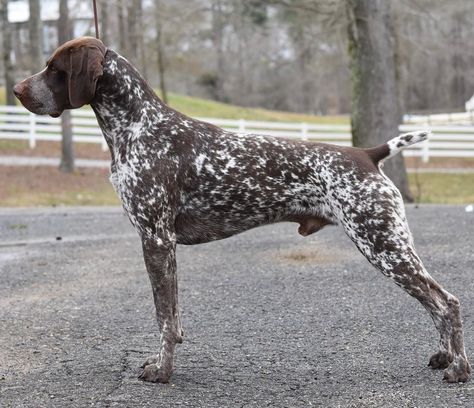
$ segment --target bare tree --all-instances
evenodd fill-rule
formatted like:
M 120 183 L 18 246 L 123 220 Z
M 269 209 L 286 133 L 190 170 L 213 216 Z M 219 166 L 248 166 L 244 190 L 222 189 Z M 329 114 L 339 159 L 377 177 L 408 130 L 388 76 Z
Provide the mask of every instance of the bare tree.
M 387 0 L 350 0 L 347 4 L 347 8 L 349 24 L 349 47 L 351 59 L 352 87 L 352 113 L 351 117 L 353 145 L 363 147 L 375 146 L 397 136 L 401 117 L 398 102 L 398 95 L 396 79 L 394 42 L 391 24 L 390 5 Z M 402 155 L 397 155 L 385 164 L 384 170 L 400 190 L 405 200 L 412 201 L 413 199 L 409 189 L 406 170 Z
M 119 45 L 120 53 L 128 57 L 129 55 L 129 50 L 128 31 L 126 28 L 126 20 L 124 0 L 117 0 L 117 13 L 118 25 Z
M 15 105 L 16 100 L 12 91 L 14 84 L 15 86 L 14 72 L 14 68 L 11 57 L 12 55 L 12 26 L 8 20 L 8 0 L 1 0 L 1 8 L 0 12 L 1 16 L 1 31 L 3 39 L 3 53 L 2 57 L 4 69 L 6 100 L 7 105 Z
M 144 39 L 144 28 L 143 9 L 143 5 L 142 0 L 134 0 L 136 9 L 136 17 L 137 25 L 136 34 L 138 46 L 138 60 L 140 64 L 141 68 L 141 73 L 146 80 L 148 76 L 146 58 Z
M 160 89 L 162 98 L 165 103 L 168 103 L 168 97 L 167 92 L 166 81 L 165 58 L 163 36 L 163 30 L 162 26 L 164 21 L 162 14 L 162 6 L 160 0 L 155 0 L 155 10 L 156 32 L 156 37 L 157 57 L 159 76 Z
M 216 55 L 216 71 L 214 80 L 215 96 L 218 101 L 225 101 L 224 85 L 224 81 L 223 77 L 225 68 L 225 59 L 223 43 L 225 23 L 224 22 L 224 9 L 223 0 L 212 0 L 211 6 L 212 16 L 212 39 L 214 44 Z
M 129 34 L 129 41 L 130 45 L 129 54 L 129 58 L 135 62 L 135 64 L 138 59 L 138 54 L 139 50 L 138 49 L 139 45 L 138 34 L 138 11 L 136 6 L 137 0 L 133 0 L 129 2 L 128 7 L 127 13 L 128 17 L 127 25 Z
M 139 66 L 142 75 L 146 78 L 147 74 L 146 69 L 146 65 L 144 60 L 143 31 L 143 19 L 142 0 L 134 0 L 130 2 L 128 9 L 128 18 L 129 40 L 130 46 L 129 53 L 129 57 L 133 62 L 134 64 Z
M 44 64 L 43 58 L 42 37 L 42 28 L 41 11 L 40 0 L 29 0 L 29 42 L 30 56 L 31 60 L 30 65 L 31 72 L 34 73 L 40 71 Z
M 109 38 L 110 32 L 109 17 L 110 19 L 109 12 L 109 0 L 100 0 L 98 4 L 99 9 L 98 11 L 100 27 L 100 36 L 101 40 L 104 44 L 109 45 Z
M 72 173 L 74 170 L 74 159 L 73 138 L 72 129 L 71 110 L 65 110 L 61 116 L 62 142 L 62 150 L 60 166 L 59 167 L 62 172 Z M 72 36 L 69 18 L 68 1 L 66 0 L 60 0 L 59 5 L 58 37 L 58 43 L 60 45 L 71 39 Z

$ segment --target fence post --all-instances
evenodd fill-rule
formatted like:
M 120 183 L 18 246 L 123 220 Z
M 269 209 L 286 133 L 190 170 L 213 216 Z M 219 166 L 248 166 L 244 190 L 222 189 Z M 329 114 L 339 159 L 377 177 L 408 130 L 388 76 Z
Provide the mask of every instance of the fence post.
M 33 150 L 36 146 L 36 116 L 35 114 L 30 112 L 29 114 L 30 118 L 29 122 L 30 126 L 29 137 L 29 147 Z
M 246 130 L 245 124 L 245 120 L 243 119 L 239 119 L 238 124 L 239 124 L 239 128 L 238 129 L 239 133 L 245 133 L 245 128 Z
M 423 163 L 427 163 L 429 162 L 430 154 L 430 149 L 429 144 L 430 140 L 429 138 L 421 143 L 421 155 L 422 161 Z M 425 129 L 430 128 L 431 121 L 427 120 L 423 125 L 424 130 Z
M 301 125 L 301 137 L 303 141 L 307 141 L 308 139 L 308 124 L 304 122 L 302 122 Z
M 422 145 L 422 159 L 423 163 L 428 163 L 429 161 L 429 139 L 427 140 L 425 140 Z

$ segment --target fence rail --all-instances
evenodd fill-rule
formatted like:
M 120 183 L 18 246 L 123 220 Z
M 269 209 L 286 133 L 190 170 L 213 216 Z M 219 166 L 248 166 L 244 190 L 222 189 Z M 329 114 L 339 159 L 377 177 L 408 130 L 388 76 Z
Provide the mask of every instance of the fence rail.
M 228 130 L 240 133 L 255 133 L 273 136 L 325 142 L 347 146 L 351 145 L 350 125 L 327 125 L 321 124 L 268 122 L 207 118 L 199 118 Z M 426 162 L 432 157 L 474 157 L 474 126 L 448 125 L 430 125 L 421 122 L 416 124 L 404 124 L 399 127 L 401 132 L 407 132 L 423 128 L 429 127 L 434 133 L 430 140 L 411 147 L 404 152 L 405 156 L 420 157 Z M 61 141 L 60 119 L 43 116 L 38 116 L 27 111 L 23 107 L 9 106 L 0 106 L 0 139 L 27 140 L 31 149 L 35 148 L 37 141 Z M 88 109 L 72 110 L 73 142 L 101 144 L 103 150 L 108 149 L 93 112 Z

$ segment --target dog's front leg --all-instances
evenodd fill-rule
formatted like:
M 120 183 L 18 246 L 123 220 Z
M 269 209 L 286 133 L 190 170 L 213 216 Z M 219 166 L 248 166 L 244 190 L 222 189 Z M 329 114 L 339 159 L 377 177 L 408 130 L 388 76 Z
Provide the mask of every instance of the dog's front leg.
M 182 332 L 180 322 L 178 306 L 178 296 L 175 253 L 176 247 L 176 240 L 173 233 L 165 231 L 158 236 L 142 237 L 142 243 L 145 263 L 152 287 L 159 328 L 161 333 L 160 350 L 157 356 L 149 358 L 142 366 L 143 370 L 139 378 L 146 381 L 165 383 L 169 381 L 173 368 L 173 357 L 176 344 L 182 342 Z

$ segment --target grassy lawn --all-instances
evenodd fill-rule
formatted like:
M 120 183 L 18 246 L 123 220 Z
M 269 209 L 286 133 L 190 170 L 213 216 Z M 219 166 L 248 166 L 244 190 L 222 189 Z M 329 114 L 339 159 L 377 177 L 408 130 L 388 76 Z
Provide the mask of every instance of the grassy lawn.
M 410 174 L 409 179 L 412 192 L 418 201 L 422 203 L 453 204 L 470 204 L 474 203 L 474 174 L 451 174 L 429 173 L 421 174 Z M 418 184 L 420 188 L 418 190 Z
M 349 116 L 320 116 L 268 110 L 259 108 L 249 108 L 193 97 L 174 94 L 169 94 L 169 103 L 173 108 L 190 116 L 195 117 L 223 118 L 228 119 L 241 119 L 261 121 L 303 122 L 321 124 L 349 124 Z
M 319 124 L 349 124 L 349 116 L 318 116 L 268 110 L 259 108 L 247 108 L 200 98 L 169 93 L 169 104 L 175 109 L 192 117 L 202 117 L 228 119 L 241 119 L 261 121 L 305 122 Z M 5 104 L 5 92 L 4 88 L 0 88 L 0 105 Z

